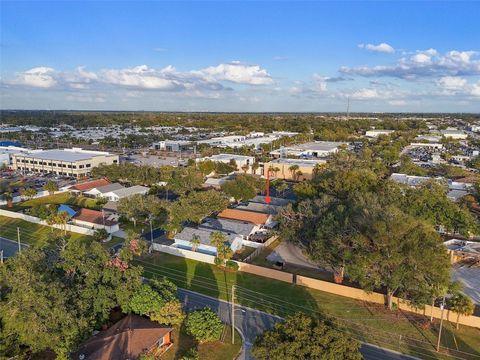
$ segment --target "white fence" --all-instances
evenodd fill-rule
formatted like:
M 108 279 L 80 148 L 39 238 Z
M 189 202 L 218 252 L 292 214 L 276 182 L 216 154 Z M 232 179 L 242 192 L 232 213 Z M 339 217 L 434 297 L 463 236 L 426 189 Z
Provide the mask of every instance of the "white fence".
M 279 238 L 277 237 L 279 236 L 275 235 L 273 236 L 272 236 L 266 241 L 259 247 L 257 247 L 257 249 L 244 259 L 243 262 L 248 263 L 252 261 L 255 257 L 259 255 L 262 250 L 270 245 Z
M 24 214 L 16 212 L 0 209 L 0 215 L 12 218 L 16 218 L 24 220 L 29 222 L 51 227 L 59 229 L 64 229 L 68 231 L 85 235 L 94 235 L 94 230 L 76 225 L 68 224 L 65 226 L 56 224 L 50 225 L 44 220 L 42 220 L 39 218 Z
M 207 263 L 214 264 L 215 256 L 205 254 L 175 247 L 161 244 L 154 243 L 152 246 L 152 249 L 158 251 L 185 258 L 187 258 Z

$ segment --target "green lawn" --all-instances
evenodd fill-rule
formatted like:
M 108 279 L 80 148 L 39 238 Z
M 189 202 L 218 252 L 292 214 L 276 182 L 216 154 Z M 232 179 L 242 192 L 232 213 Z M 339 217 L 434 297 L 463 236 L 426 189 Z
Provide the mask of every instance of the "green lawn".
M 230 300 L 231 288 L 233 284 L 237 285 L 236 295 L 239 303 L 282 316 L 298 311 L 302 311 L 311 314 L 325 313 L 338 319 L 356 338 L 424 358 L 441 358 L 434 351 L 438 330 L 438 320 L 431 324 L 425 317 L 402 311 L 388 311 L 382 305 L 368 303 L 274 280 L 241 272 L 234 273 L 222 271 L 212 265 L 157 252 L 152 255 L 139 259 L 135 259 L 136 263 L 143 266 L 145 276 L 166 275 L 179 286 L 222 299 Z M 455 330 L 453 325 L 445 321 L 442 342 L 442 346 L 476 355 L 461 354 L 455 351 L 454 355 L 469 359 L 479 358 L 480 354 L 480 329 L 461 326 L 459 330 Z
M 68 204 L 74 206 L 100 210 L 102 205 L 97 205 L 96 199 L 87 198 L 82 196 L 76 197 L 67 192 L 63 193 L 55 194 L 33 199 L 26 200 L 15 204 L 10 208 L 3 206 L 4 209 L 12 211 L 19 211 L 27 209 L 32 207 L 36 205 L 41 205 L 54 204 L 58 205 L 63 204 Z
M 50 227 L 32 223 L 20 219 L 16 219 L 8 217 L 0 216 L 0 236 L 8 239 L 17 240 L 17 226 L 20 230 L 20 235 L 21 243 L 40 246 L 46 243 L 48 239 L 52 236 L 52 231 L 60 231 Z M 69 233 L 72 239 L 83 238 L 89 238 L 89 236 L 75 233 Z
M 173 346 L 162 356 L 162 360 L 175 360 L 181 358 L 191 347 L 197 347 L 200 359 L 217 360 L 233 360 L 240 352 L 242 341 L 240 336 L 236 330 L 235 333 L 235 344 L 231 344 L 231 327 L 226 325 L 223 341 L 219 341 L 208 343 L 198 345 L 194 338 L 177 329 L 173 331 L 172 336 Z

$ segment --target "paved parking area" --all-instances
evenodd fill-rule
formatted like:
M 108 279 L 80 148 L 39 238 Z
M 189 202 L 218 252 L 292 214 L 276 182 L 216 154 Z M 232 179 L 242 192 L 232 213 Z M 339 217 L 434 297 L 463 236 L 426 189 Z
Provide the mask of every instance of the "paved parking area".
M 454 266 L 452 273 L 452 280 L 460 280 L 464 285 L 464 290 L 465 294 L 469 296 L 477 305 L 480 305 L 480 266 L 473 267 L 463 266 Z
M 286 241 L 282 241 L 272 252 L 272 253 L 267 256 L 267 260 L 273 262 L 281 261 L 287 264 L 309 268 L 319 269 L 317 265 L 303 254 L 301 249 L 297 246 L 293 244 Z

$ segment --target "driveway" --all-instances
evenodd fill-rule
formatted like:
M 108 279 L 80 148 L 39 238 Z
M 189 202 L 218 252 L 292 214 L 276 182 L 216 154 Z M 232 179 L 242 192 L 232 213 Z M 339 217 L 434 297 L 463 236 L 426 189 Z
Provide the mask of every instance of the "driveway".
M 454 266 L 452 270 L 452 280 L 457 280 L 461 281 L 464 285 L 463 292 L 471 298 L 475 304 L 480 305 L 480 266 L 475 266 L 469 267 L 466 265 L 461 266 Z
M 274 263 L 278 261 L 297 266 L 308 268 L 319 269 L 318 265 L 316 264 L 305 256 L 302 251 L 301 248 L 287 241 L 283 241 L 267 256 L 267 260 Z

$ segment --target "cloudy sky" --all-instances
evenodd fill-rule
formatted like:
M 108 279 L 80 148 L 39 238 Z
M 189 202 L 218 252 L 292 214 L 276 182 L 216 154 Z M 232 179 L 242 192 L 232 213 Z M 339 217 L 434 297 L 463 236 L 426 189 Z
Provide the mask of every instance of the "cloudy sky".
M 345 111 L 349 98 L 351 111 L 480 112 L 480 2 L 298 2 L 139 2 L 42 2 L 0 1 L 0 107 L 20 109 L 74 109 L 208 111 Z

